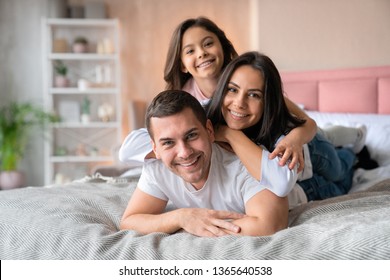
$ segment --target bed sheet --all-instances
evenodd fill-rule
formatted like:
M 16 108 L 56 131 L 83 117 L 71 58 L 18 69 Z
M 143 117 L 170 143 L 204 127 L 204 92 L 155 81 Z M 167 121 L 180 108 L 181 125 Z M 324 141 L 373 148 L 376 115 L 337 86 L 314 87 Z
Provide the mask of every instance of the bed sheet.
M 366 144 L 370 153 L 372 158 L 378 162 L 379 168 L 371 170 L 356 169 L 354 176 L 353 185 L 350 192 L 355 192 L 364 190 L 378 182 L 385 179 L 390 178 L 390 115 L 370 114 L 342 113 L 326 113 L 314 111 L 307 111 L 307 114 L 314 119 L 319 127 L 328 125 L 329 124 L 338 124 L 348 126 L 356 126 L 359 124 L 363 124 L 367 126 L 367 135 Z
M 390 214 L 390 180 L 379 183 L 368 191 L 356 193 L 316 202 L 307 203 L 292 210 L 289 216 L 289 227 L 270 236 L 256 237 L 227 236 L 218 238 L 197 237 L 183 231 L 173 234 L 156 233 L 145 235 L 129 230 L 119 230 L 120 219 L 138 180 L 127 182 L 94 182 L 90 180 L 49 187 L 30 187 L 16 190 L 0 192 L 0 260 L 13 260 L 39 259 L 48 260 L 127 260 L 136 259 L 140 260 L 161 259 L 175 260 L 254 259 L 272 260 L 291 259 L 390 259 L 390 223 L 388 222 Z

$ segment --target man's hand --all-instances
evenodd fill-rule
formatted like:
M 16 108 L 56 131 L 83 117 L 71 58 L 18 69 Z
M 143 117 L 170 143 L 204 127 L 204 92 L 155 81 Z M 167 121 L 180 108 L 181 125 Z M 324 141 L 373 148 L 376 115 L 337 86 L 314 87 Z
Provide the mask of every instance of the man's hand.
M 238 213 L 226 211 L 220 211 L 208 209 L 196 208 L 183 208 L 178 211 L 181 211 L 180 216 L 180 224 L 183 229 L 192 234 L 203 237 L 214 237 L 227 235 L 229 231 L 233 233 L 240 233 L 240 227 L 230 222 L 231 220 L 240 219 L 246 215 Z

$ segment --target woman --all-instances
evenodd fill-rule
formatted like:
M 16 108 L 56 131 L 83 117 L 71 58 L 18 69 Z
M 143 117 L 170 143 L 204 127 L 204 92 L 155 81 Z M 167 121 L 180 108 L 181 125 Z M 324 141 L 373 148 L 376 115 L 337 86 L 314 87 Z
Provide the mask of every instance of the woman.
M 261 155 L 260 145 L 272 153 L 281 137 L 289 135 L 293 130 L 302 126 L 306 121 L 295 116 L 289 112 L 283 94 L 282 82 L 278 71 L 271 59 L 265 55 L 255 52 L 248 52 L 234 59 L 225 69 L 221 76 L 215 93 L 207 109 L 207 115 L 212 122 L 216 131 L 216 140 L 228 143 L 241 160 L 253 177 L 262 182 L 261 173 L 262 167 L 259 159 Z M 308 200 L 314 200 L 323 199 L 347 193 L 352 185 L 353 167 L 356 157 L 353 151 L 347 148 L 337 149 L 318 132 L 312 141 L 304 146 L 305 166 L 299 184 L 304 190 Z

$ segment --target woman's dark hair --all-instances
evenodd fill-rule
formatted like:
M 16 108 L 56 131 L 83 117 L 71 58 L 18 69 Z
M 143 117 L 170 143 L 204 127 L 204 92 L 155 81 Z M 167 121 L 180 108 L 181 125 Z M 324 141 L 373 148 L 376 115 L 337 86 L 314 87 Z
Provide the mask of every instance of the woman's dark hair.
M 167 82 L 166 89 L 182 89 L 186 81 L 191 78 L 191 74 L 182 72 L 181 65 L 181 61 L 182 41 L 184 33 L 191 27 L 200 27 L 215 34 L 219 40 L 222 46 L 224 57 L 224 61 L 222 69 L 234 58 L 238 55 L 232 44 L 228 39 L 225 34 L 214 22 L 207 18 L 203 17 L 197 17 L 199 18 L 188 19 L 181 23 L 175 30 L 172 35 L 167 55 L 166 63 L 164 69 L 164 80 Z
M 204 109 L 200 103 L 197 99 L 187 92 L 180 90 L 165 90 L 167 91 L 160 92 L 152 101 L 148 107 L 146 112 L 145 119 L 146 127 L 151 137 L 153 138 L 153 130 L 151 124 L 151 118 L 161 118 L 174 115 L 182 112 L 185 108 L 190 108 L 193 112 L 198 121 L 206 128 L 207 119 L 206 114 Z
M 218 83 L 217 88 L 210 103 L 206 109 L 207 115 L 216 129 L 220 125 L 226 125 L 223 115 L 221 110 L 224 98 L 226 94 L 230 80 L 234 72 L 241 66 L 248 65 L 258 70 L 262 73 L 264 81 L 263 98 L 263 114 L 259 122 L 243 131 L 248 137 L 258 145 L 264 145 L 268 151 L 273 151 L 276 142 L 280 136 L 288 134 L 292 129 L 305 123 L 305 120 L 300 119 L 291 114 L 288 109 L 284 99 L 283 89 L 280 74 L 271 59 L 267 56 L 257 52 L 247 52 L 234 59 L 225 69 L 222 74 Z

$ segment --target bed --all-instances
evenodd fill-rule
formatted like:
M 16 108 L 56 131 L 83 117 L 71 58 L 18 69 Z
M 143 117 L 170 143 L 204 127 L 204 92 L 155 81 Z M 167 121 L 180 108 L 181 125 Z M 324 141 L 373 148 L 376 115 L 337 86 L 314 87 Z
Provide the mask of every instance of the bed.
M 366 124 L 368 128 L 367 145 L 372 157 L 376 159 L 380 166 L 372 170 L 356 170 L 352 189 L 349 194 L 335 198 L 303 204 L 291 210 L 289 216 L 289 227 L 270 236 L 256 237 L 242 237 L 228 236 L 217 238 L 200 238 L 182 231 L 172 234 L 157 233 L 142 235 L 134 231 L 119 230 L 119 221 L 130 197 L 135 188 L 141 171 L 140 167 L 131 168 L 123 177 L 108 177 L 97 174 L 85 177 L 67 184 L 25 188 L 0 192 L 0 260 L 26 260 L 30 259 L 59 260 L 160 260 L 164 259 L 173 260 L 282 260 L 297 259 L 301 260 L 322 259 L 354 260 L 359 259 L 390 259 L 390 81 L 390 67 L 377 67 L 374 69 L 355 69 L 293 73 L 283 73 L 286 94 L 305 109 L 319 124 L 336 123 L 351 125 L 358 122 Z M 352 107 L 349 101 L 345 106 L 333 110 L 332 104 L 340 104 L 333 99 L 345 95 L 351 96 L 352 100 L 359 98 L 358 105 Z M 361 80 L 371 80 L 371 94 L 355 92 L 362 89 Z M 328 83 L 335 85 L 333 93 Z M 372 76 L 362 78 L 363 72 Z M 353 81 L 358 82 L 359 86 L 353 87 Z M 329 105 L 327 97 L 332 92 Z M 173 208 L 169 204 L 167 211 Z

